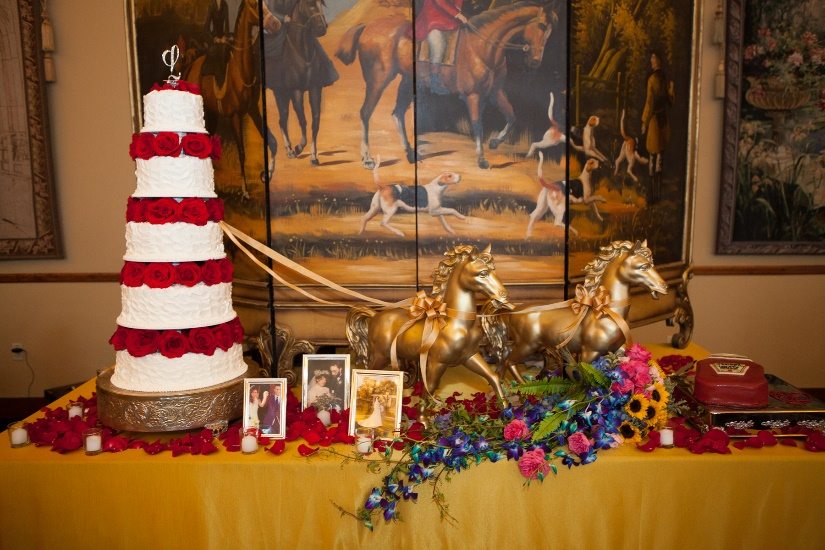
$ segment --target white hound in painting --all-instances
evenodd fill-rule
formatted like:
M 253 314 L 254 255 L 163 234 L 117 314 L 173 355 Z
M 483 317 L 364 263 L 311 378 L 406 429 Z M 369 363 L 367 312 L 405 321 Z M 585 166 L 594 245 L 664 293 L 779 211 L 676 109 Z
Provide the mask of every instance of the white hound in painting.
M 550 128 L 544 134 L 541 140 L 532 143 L 526 156 L 529 158 L 533 156 L 536 150 L 541 149 L 546 149 L 562 143 L 566 141 L 566 137 L 553 117 L 554 95 L 551 91 L 548 111 L 548 115 L 550 122 Z
M 637 149 L 637 140 L 626 133 L 624 124 L 625 116 L 625 111 L 623 108 L 620 121 L 620 129 L 623 141 L 619 154 L 615 160 L 614 172 L 614 176 L 618 175 L 619 167 L 622 160 L 627 162 L 626 173 L 638 184 L 638 178 L 633 171 L 636 162 L 647 164 L 649 160 L 641 156 Z
M 583 152 L 586 157 L 596 159 L 601 162 L 609 162 L 606 156 L 597 149 L 595 135 L 595 128 L 600 124 L 600 120 L 598 116 L 590 116 L 582 132 L 582 145 L 577 145 L 571 140 L 571 146 L 578 151 Z
M 547 182 L 543 177 L 543 172 L 542 168 L 543 160 L 543 153 L 539 150 L 538 155 L 537 178 L 542 188 L 539 193 L 535 208 L 530 215 L 526 233 L 526 238 L 531 238 L 533 227 L 536 221 L 542 218 L 549 210 L 552 214 L 554 218 L 554 225 L 564 227 L 564 219 L 566 211 L 566 183 L 562 180 Z M 570 225 L 570 230 L 573 235 L 578 235 L 577 230 Z

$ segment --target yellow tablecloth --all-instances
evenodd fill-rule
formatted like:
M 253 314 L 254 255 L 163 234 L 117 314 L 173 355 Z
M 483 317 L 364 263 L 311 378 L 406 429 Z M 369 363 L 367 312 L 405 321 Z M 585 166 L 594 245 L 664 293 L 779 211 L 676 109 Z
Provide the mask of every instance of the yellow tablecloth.
M 825 548 L 825 456 L 797 448 L 733 449 L 732 455 L 692 455 L 684 449 L 659 449 L 649 455 L 629 446 L 600 453 L 595 464 L 561 471 L 558 476 L 527 487 L 513 462 L 486 463 L 457 475 L 444 489 L 456 526 L 443 522 L 425 487 L 420 490 L 419 503 L 402 507 L 403 521 L 387 524 L 379 520 L 373 533 L 337 512 L 333 502 L 354 511 L 381 477 L 367 472 L 364 463 L 347 463 L 330 456 L 299 457 L 295 441 L 281 457 L 262 452 L 249 456 L 221 451 L 212 455 L 171 457 L 169 451 L 152 457 L 139 450 L 88 457 L 78 452 L 60 456 L 44 448 L 10 449 L 6 433 L 0 443 L 0 549 L 45 548 L 260 548 L 583 548 Z M 94 388 L 92 380 L 55 404 L 63 405 L 75 395 L 90 395 Z

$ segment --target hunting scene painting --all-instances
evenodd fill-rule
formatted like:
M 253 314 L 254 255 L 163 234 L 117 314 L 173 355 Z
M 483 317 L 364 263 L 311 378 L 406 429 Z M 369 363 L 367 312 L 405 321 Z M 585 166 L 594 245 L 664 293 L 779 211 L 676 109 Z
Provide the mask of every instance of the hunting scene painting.
M 503 0 L 265 0 L 259 10 L 257 0 L 133 0 L 140 87 L 147 89 L 165 75 L 159 53 L 176 42 L 183 53 L 179 66 L 184 78 L 196 78 L 204 92 L 208 129 L 222 135 L 223 157 L 216 165 L 216 186 L 227 207 L 227 222 L 265 243 L 270 229 L 273 249 L 339 284 L 362 286 L 427 286 L 444 251 L 460 243 L 492 248 L 500 278 L 510 283 L 564 283 L 566 260 L 571 278 L 580 275 L 593 250 L 614 240 L 648 239 L 658 265 L 683 260 L 690 101 L 693 3 L 644 0 L 514 2 Z M 239 279 L 262 278 L 252 264 L 235 263 Z
M 728 38 L 728 93 L 726 99 L 725 143 L 717 252 L 725 254 L 825 254 L 825 90 L 825 10 L 821 2 L 813 0 L 775 1 L 730 0 L 727 17 L 738 24 L 730 27 Z

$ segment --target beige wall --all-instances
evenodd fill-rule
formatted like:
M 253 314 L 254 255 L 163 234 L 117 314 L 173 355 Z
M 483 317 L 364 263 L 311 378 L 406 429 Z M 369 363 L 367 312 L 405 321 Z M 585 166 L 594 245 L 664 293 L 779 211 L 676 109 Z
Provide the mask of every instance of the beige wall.
M 119 0 L 53 0 L 48 4 L 56 32 L 58 81 L 49 87 L 56 183 L 66 251 L 65 260 L 0 262 L 1 273 L 58 273 L 117 272 L 121 266 L 125 201 L 134 188 L 133 165 L 127 154 L 131 132 L 123 5 Z M 801 386 L 825 386 L 825 340 L 818 317 L 825 309 L 825 276 L 771 276 L 725 277 L 699 276 L 691 282 L 690 293 L 695 312 L 695 341 L 711 350 L 744 353 L 765 364 L 769 370 Z M 120 309 L 119 290 L 115 283 L 86 283 L 78 284 L 0 284 L 0 397 L 26 395 L 30 375 L 25 362 L 11 361 L 10 344 L 23 343 L 37 377 L 31 394 L 40 394 L 43 389 L 86 379 L 113 362 L 113 353 L 107 342 Z M 722 102 L 712 97 L 712 77 L 718 60 L 716 47 L 711 45 L 706 32 L 703 46 L 701 98 L 694 232 L 694 264 L 699 265 L 752 265 L 825 264 L 824 257 L 718 256 L 714 255 L 721 150 Z M 633 331 L 637 341 L 665 342 L 673 331 L 661 323 Z M 704 20 L 709 26 L 716 1 L 705 0 Z

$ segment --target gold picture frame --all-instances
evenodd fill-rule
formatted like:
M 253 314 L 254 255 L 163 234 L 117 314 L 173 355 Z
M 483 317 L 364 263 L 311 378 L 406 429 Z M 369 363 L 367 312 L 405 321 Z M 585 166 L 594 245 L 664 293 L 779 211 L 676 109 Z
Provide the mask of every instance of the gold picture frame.
M 41 13 L 39 0 L 3 0 L 4 9 L 0 10 L 0 25 L 7 40 L 0 41 L 0 70 L 3 75 L 3 84 L 0 96 L 0 178 L 4 181 L 0 187 L 0 259 L 7 260 L 63 258 L 63 250 L 58 217 L 51 150 L 48 105 L 41 42 Z
M 404 374 L 402 371 L 390 371 L 355 369 L 352 373 L 352 388 L 349 404 L 350 413 L 349 422 L 349 435 L 355 435 L 356 428 L 365 428 L 373 431 L 373 439 L 391 440 L 401 427 Z

